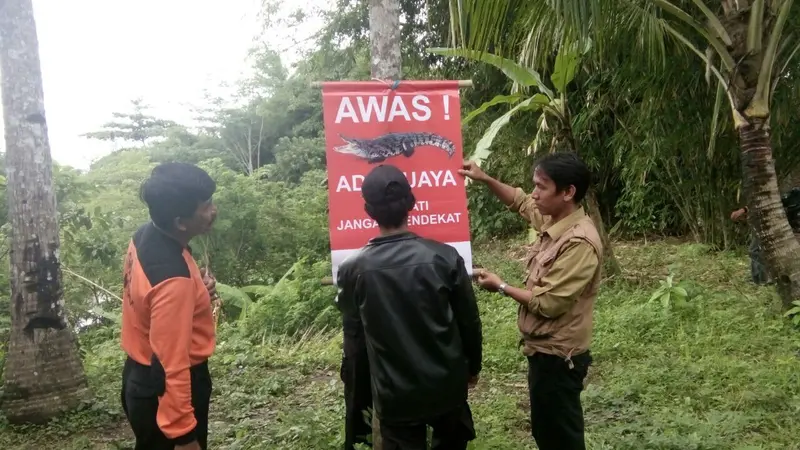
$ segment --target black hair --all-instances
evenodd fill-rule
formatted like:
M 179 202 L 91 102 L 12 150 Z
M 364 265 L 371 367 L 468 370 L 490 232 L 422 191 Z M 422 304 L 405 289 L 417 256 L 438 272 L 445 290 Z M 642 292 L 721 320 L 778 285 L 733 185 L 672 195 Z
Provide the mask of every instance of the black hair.
M 409 213 L 414 207 L 416 200 L 413 194 L 407 187 L 395 182 L 390 182 L 386 188 L 384 199 L 381 203 L 365 203 L 365 210 L 370 217 L 378 223 L 378 225 L 384 228 L 397 228 L 401 226 L 406 222 Z
M 165 229 L 173 229 L 175 218 L 188 218 L 193 216 L 200 204 L 210 199 L 216 190 L 216 184 L 206 171 L 192 164 L 171 162 L 161 164 L 154 168 L 149 178 L 141 185 L 140 198 L 148 207 L 151 220 L 158 226 Z
M 591 181 L 591 172 L 587 166 L 579 157 L 576 153 L 570 152 L 554 152 L 546 155 L 537 160 L 533 166 L 534 170 L 538 168 L 544 172 L 555 184 L 557 189 L 561 191 L 568 189 L 571 185 L 575 187 L 574 201 L 577 203 L 581 202 L 585 196 Z

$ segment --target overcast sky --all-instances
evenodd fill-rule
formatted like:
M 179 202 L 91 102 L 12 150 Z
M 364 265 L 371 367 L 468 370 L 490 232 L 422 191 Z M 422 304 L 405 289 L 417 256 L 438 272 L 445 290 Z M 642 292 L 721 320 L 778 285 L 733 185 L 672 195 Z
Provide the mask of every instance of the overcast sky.
M 94 160 L 113 150 L 113 144 L 83 139 L 79 134 L 97 130 L 116 111 L 128 111 L 131 99 L 140 96 L 152 107 L 151 114 L 181 122 L 190 121 L 191 113 L 187 105 L 201 105 L 205 90 L 218 94 L 226 92 L 217 87 L 223 82 L 233 83 L 249 70 L 246 54 L 260 34 L 259 0 L 33 0 L 42 66 L 46 111 L 52 155 L 57 162 L 84 169 Z M 304 0 L 303 5 L 324 4 L 324 0 Z M 274 39 L 280 40 L 280 31 L 268 34 Z M 289 59 L 297 59 L 291 51 L 284 55 Z

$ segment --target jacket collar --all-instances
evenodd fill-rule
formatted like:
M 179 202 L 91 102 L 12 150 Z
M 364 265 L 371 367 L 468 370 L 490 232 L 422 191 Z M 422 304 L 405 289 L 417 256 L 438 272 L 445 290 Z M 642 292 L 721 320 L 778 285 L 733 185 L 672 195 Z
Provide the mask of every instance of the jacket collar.
M 577 208 L 574 212 L 555 223 L 549 223 L 545 228 L 544 226 L 542 232 L 547 234 L 552 240 L 558 240 L 563 234 L 563 233 L 573 225 L 577 223 L 586 215 L 582 206 Z
M 369 240 L 369 244 L 377 245 L 390 242 L 394 242 L 416 238 L 417 236 L 416 234 L 410 231 L 406 231 L 398 233 L 382 236 L 378 236 L 373 238 Z
M 173 236 L 162 229 L 153 222 L 151 221 L 149 224 L 155 231 L 165 237 L 170 241 L 178 245 L 182 249 L 186 249 L 192 255 L 192 248 L 188 243 L 185 245 L 180 242 Z

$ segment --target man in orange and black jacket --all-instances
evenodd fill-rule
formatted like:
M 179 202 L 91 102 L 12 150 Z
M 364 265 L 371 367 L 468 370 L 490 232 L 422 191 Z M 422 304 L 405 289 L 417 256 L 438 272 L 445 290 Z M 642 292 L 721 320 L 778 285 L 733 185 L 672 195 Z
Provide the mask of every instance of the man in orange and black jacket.
M 192 257 L 189 242 L 193 237 L 209 232 L 218 212 L 211 200 L 217 186 L 205 171 L 191 164 L 168 163 L 157 166 L 141 188 L 141 198 L 148 206 L 151 221 L 138 229 L 129 244 L 124 267 L 121 345 L 127 356 L 122 375 L 122 404 L 136 439 L 136 450 L 207 449 L 208 413 L 212 386 L 207 361 L 215 349 L 215 329 L 212 315 L 209 280 L 203 275 Z

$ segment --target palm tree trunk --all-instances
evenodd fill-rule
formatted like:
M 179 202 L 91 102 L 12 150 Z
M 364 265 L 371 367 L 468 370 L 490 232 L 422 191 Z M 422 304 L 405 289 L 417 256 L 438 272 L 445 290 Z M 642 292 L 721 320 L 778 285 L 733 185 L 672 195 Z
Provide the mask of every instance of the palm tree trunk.
M 739 134 L 745 192 L 748 197 L 748 221 L 761 243 L 766 266 L 776 284 L 777 290 L 785 307 L 789 306 L 792 301 L 800 299 L 800 246 L 791 229 L 780 196 L 768 128 L 763 122 L 750 118 L 751 124 L 740 128 Z
M 78 406 L 88 392 L 87 382 L 76 348 L 74 336 L 67 324 L 63 296 L 59 251 L 60 247 L 55 195 L 52 179 L 52 165 L 46 125 L 38 44 L 31 0 L 6 0 L 0 3 L 0 71 L 5 130 L 8 209 L 11 228 L 11 333 L 6 363 L 3 408 L 8 420 L 13 423 L 41 423 Z
M 619 275 L 622 271 L 613 251 L 613 246 L 606 231 L 601 213 L 594 190 L 590 189 L 586 195 L 588 214 L 594 222 L 601 240 L 603 247 L 603 259 L 604 261 L 603 268 L 606 277 Z

